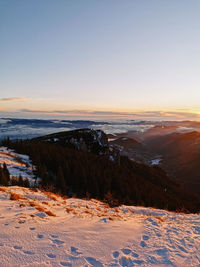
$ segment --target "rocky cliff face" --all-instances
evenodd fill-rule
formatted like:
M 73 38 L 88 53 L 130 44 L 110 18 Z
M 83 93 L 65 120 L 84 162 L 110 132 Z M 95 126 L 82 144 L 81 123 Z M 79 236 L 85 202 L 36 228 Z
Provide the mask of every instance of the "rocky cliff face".
M 100 130 L 86 129 L 79 129 L 77 130 L 61 132 L 44 136 L 32 139 L 32 141 L 37 142 L 44 142 L 53 143 L 67 147 L 87 152 L 94 153 L 100 155 L 108 155 L 109 153 L 109 148 L 107 136 L 104 132 Z

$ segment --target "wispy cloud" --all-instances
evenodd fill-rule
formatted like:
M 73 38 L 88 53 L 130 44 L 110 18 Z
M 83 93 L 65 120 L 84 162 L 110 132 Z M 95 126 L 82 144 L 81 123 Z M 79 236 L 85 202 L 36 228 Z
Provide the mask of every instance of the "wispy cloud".
M 45 110 L 41 111 L 43 110 L 39 110 L 25 109 L 22 109 L 18 110 L 19 112 L 30 113 L 54 113 L 51 111 L 43 111 Z
M 19 97 L 11 97 L 9 98 L 0 98 L 0 102 L 23 102 L 27 100 L 27 98 Z
M 119 117 L 117 118 L 124 117 L 132 117 L 140 119 L 157 119 L 161 118 L 172 119 L 180 119 L 184 120 L 189 119 L 199 119 L 199 114 L 193 113 L 195 112 L 178 111 L 152 111 L 132 112 L 105 111 L 85 110 L 80 110 L 76 109 L 72 110 L 52 110 L 50 111 L 30 109 L 21 109 L 20 112 L 27 113 L 49 114 L 55 115 L 55 114 L 59 115 L 78 116 L 89 116 L 110 117 Z

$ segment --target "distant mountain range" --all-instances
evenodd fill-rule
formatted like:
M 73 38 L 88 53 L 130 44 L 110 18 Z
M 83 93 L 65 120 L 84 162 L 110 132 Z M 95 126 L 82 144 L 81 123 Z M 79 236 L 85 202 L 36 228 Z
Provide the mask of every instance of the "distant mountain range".
M 198 212 L 200 200 L 198 196 L 188 192 L 182 188 L 179 184 L 170 179 L 166 172 L 158 166 L 152 166 L 140 163 L 129 159 L 119 148 L 123 146 L 125 151 L 129 151 L 131 146 L 133 150 L 138 150 L 142 157 L 142 151 L 145 152 L 144 145 L 133 139 L 124 137 L 114 140 L 109 143 L 106 134 L 100 130 L 82 129 L 65 132 L 61 132 L 27 140 L 20 140 L 12 141 L 9 139 L 2 141 L 1 145 L 14 149 L 18 153 L 28 155 L 36 167 L 35 171 L 35 175 L 40 178 L 40 185 L 47 190 L 53 190 L 53 192 L 59 192 L 64 195 L 81 197 L 86 198 L 96 198 L 104 201 L 108 203 L 112 206 L 116 206 L 120 204 L 137 205 L 148 206 L 177 211 L 183 211 Z
M 157 125 L 140 134 L 131 132 L 126 133 L 123 138 L 121 134 L 116 136 L 110 143 L 121 147 L 121 153 L 126 155 L 140 162 L 151 164 L 153 160 L 158 159 L 159 164 L 168 174 L 173 180 L 180 183 L 188 190 L 195 193 L 200 193 L 200 131 L 177 131 L 177 129 L 174 125 L 166 126 Z M 192 125 L 188 123 L 188 128 Z
M 166 135 L 161 136 L 157 136 L 147 141 L 146 144 L 150 151 L 154 151 L 162 156 L 162 161 L 161 165 L 168 173 L 175 180 L 179 182 L 184 185 L 187 189 L 200 194 L 200 132 L 194 131 L 187 133 L 174 133 Z
M 18 138 L 22 139 L 35 137 L 35 141 L 61 145 L 73 149 L 81 150 L 94 153 L 101 151 L 102 155 L 108 153 L 111 160 L 118 161 L 120 156 L 127 156 L 133 161 L 151 166 L 158 165 L 164 169 L 172 180 L 181 184 L 188 191 L 200 194 L 200 173 L 199 168 L 200 164 L 200 122 L 185 121 L 179 122 L 158 122 L 125 120 L 123 121 L 108 121 L 73 120 L 50 120 L 20 119 L 4 118 L 0 120 L 0 139 L 10 136 L 12 140 Z M 98 131 L 102 136 L 106 145 L 103 149 L 98 146 L 98 142 L 97 129 L 102 129 Z M 73 132 L 72 137 L 69 130 L 73 130 L 81 127 L 82 131 L 78 130 Z M 85 137 L 81 136 L 87 127 L 88 133 Z M 107 137 L 101 131 L 106 129 Z M 90 141 L 85 141 L 87 135 Z M 61 131 L 57 134 L 52 134 L 59 131 Z
M 106 120 L 102 121 L 98 120 L 85 120 L 81 118 L 77 120 L 63 119 L 31 119 L 9 118 L 0 118 L 0 140 L 8 136 L 12 139 L 16 139 L 18 138 L 23 139 L 36 137 L 45 135 L 61 131 L 66 131 L 83 128 L 97 129 L 101 129 L 107 134 L 118 134 L 119 138 L 121 133 L 123 138 L 127 132 L 129 137 L 140 139 L 146 132 L 149 136 L 150 132 L 153 134 L 158 134 L 160 130 L 165 129 L 165 134 L 167 130 L 168 133 L 177 132 L 185 132 L 197 130 L 200 130 L 200 123 L 198 122 L 185 121 L 181 122 L 173 121 L 150 121 L 128 120 L 122 120 L 124 119 L 116 120 Z M 129 136 L 132 134 L 134 136 Z

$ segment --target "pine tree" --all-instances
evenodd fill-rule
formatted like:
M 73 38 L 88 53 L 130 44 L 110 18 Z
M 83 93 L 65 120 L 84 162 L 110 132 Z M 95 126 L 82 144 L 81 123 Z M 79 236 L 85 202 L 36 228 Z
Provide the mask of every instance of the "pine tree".
M 26 178 L 23 182 L 24 185 L 22 186 L 29 188 L 30 186 L 29 180 L 27 179 Z
M 0 184 L 3 185 L 7 186 L 8 184 L 8 180 L 7 176 L 4 171 L 4 167 L 3 169 L 0 165 Z
M 3 171 L 6 177 L 7 181 L 11 180 L 10 179 L 10 175 L 9 171 L 5 162 L 3 164 Z
M 56 181 L 59 189 L 60 187 L 62 194 L 66 194 L 67 192 L 66 183 L 65 179 L 61 166 L 59 166 L 58 171 L 58 172 L 57 176 Z
M 20 186 L 24 186 L 24 182 L 22 177 L 21 174 L 20 174 L 18 178 L 18 185 Z

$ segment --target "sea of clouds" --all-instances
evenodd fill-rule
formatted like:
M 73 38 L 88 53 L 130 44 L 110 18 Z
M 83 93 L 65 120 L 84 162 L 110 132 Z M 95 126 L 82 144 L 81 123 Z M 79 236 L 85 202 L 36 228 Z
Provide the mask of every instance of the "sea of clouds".
M 100 129 L 109 134 L 121 133 L 129 131 L 145 131 L 156 124 L 149 121 L 120 120 L 97 121 L 91 120 L 67 120 L 33 119 L 6 118 L 0 118 L 0 139 L 3 139 L 9 136 L 11 139 L 15 139 L 20 138 L 20 139 L 31 138 L 57 132 L 64 131 L 72 130 L 82 128 Z
M 159 126 L 164 125 L 170 127 L 175 126 L 176 131 L 181 132 L 191 131 L 196 130 L 200 130 L 200 122 L 191 122 L 187 121 L 183 122 L 169 121 L 157 121 L 135 120 L 125 120 L 121 119 L 105 120 L 88 120 L 78 119 L 74 120 L 54 119 L 32 119 L 10 118 L 0 118 L 0 139 L 3 139 L 9 136 L 12 139 L 22 139 L 31 138 L 48 134 L 62 131 L 66 131 L 83 128 L 100 129 L 104 131 L 105 133 L 110 134 L 124 133 L 129 131 L 136 132 L 143 132 L 155 126 Z

